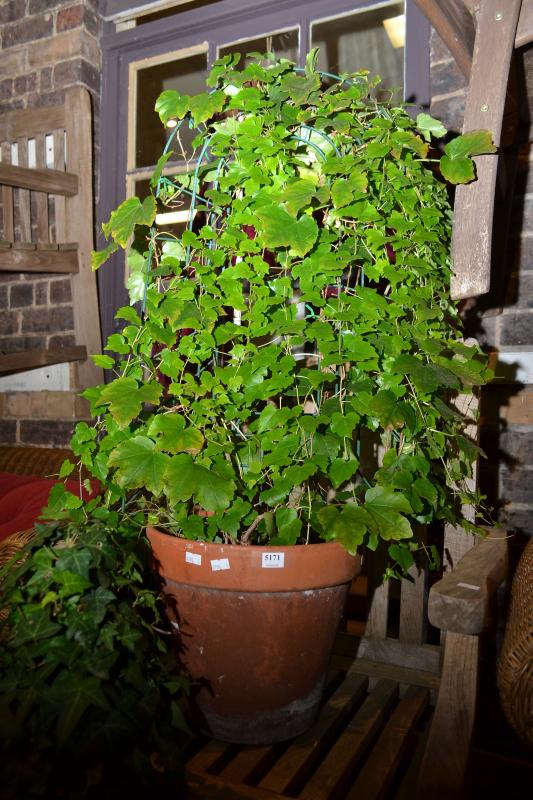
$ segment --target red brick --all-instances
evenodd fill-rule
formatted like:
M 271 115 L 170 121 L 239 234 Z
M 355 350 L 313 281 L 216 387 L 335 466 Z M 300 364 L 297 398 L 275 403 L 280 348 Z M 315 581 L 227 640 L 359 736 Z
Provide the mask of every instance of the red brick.
M 19 316 L 17 312 L 5 311 L 0 316 L 0 335 L 11 335 L 17 333 L 19 329 Z
M 33 303 L 33 283 L 23 283 L 21 284 L 15 284 L 10 287 L 10 307 L 15 308 L 31 306 Z
M 46 345 L 46 339 L 41 336 L 13 336 L 9 337 L 4 337 L 0 338 L 0 353 L 12 353 L 21 352 L 27 350 L 33 350 L 44 349 Z
M 0 444 L 14 444 L 17 440 L 17 424 L 16 420 L 10 420 L 0 419 Z
M 68 445 L 72 435 L 75 424 L 74 420 L 69 421 L 59 420 L 21 420 L 19 424 L 20 428 L 20 439 L 21 443 L 28 444 L 59 446 Z
M 46 93 L 36 92 L 29 95 L 27 101 L 28 107 L 33 108 L 54 106 L 63 104 L 64 100 L 64 91 L 55 91 Z
M 2 40 L 2 46 L 6 48 L 18 45 L 51 36 L 53 32 L 53 19 L 52 14 L 45 14 L 41 16 L 28 17 L 18 22 L 4 26 Z
M 4 24 L 9 22 L 13 22 L 24 17 L 26 9 L 26 0 L 10 0 L 10 2 L 4 2 L 0 7 L 0 23 Z
M 431 68 L 431 92 L 433 96 L 450 94 L 466 87 L 466 79 L 452 58 L 450 61 L 441 63 Z
M 501 485 L 500 496 L 504 502 L 507 501 L 523 504 L 528 504 L 533 503 L 533 470 L 519 469 L 513 470 L 502 470 L 500 475 Z
M 12 97 L 13 93 L 13 80 L 11 78 L 0 81 L 0 100 L 5 101 L 3 100 L 8 100 Z
M 38 75 L 35 71 L 26 75 L 20 76 L 15 79 L 14 86 L 14 90 L 17 95 L 23 94 L 32 91 L 36 90 L 38 86 Z
M 74 335 L 54 335 L 49 337 L 47 346 L 54 349 L 59 348 L 67 347 L 71 347 L 76 345 L 76 340 Z
M 47 305 L 49 301 L 48 299 L 49 291 L 49 285 L 48 281 L 42 281 L 35 284 L 35 305 Z
M 53 72 L 52 67 L 47 67 L 42 69 L 40 75 L 40 91 L 44 92 L 51 89 L 53 84 L 52 78 Z
M 79 82 L 81 78 L 81 59 L 77 58 L 74 58 L 69 60 L 60 62 L 55 65 L 53 73 L 53 84 L 56 89 L 73 85 Z
M 58 11 L 56 22 L 56 29 L 58 33 L 67 30 L 81 26 L 84 16 L 84 9 L 82 5 L 74 5 Z
M 29 0 L 28 13 L 31 14 L 38 14 L 43 12 L 50 11 L 59 6 L 64 5 L 64 0 Z
M 71 284 L 70 279 L 65 279 L 50 281 L 50 300 L 51 304 L 55 304 L 71 302 L 72 300 Z
M 433 116 L 441 121 L 448 130 L 457 132 L 461 132 L 463 123 L 465 104 L 465 96 L 463 92 L 459 94 L 436 102 L 431 102 L 430 112 Z
M 68 331 L 73 329 L 73 315 L 71 306 L 63 306 L 65 307 L 42 309 L 29 309 L 22 313 L 22 333 L 39 332 L 47 332 L 54 333 L 60 331 Z

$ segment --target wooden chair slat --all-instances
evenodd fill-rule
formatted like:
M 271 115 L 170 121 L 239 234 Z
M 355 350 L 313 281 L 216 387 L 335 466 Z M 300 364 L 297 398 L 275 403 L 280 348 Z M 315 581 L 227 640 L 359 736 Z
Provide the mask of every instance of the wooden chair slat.
M 53 195 L 55 234 L 55 241 L 61 242 L 66 240 L 66 201 L 64 196 L 58 195 Z M 65 159 L 65 131 L 62 129 L 53 132 L 54 164 L 54 168 L 58 170 L 65 170 L 66 166 Z
M 3 253 L 0 266 L 2 271 L 31 273 L 38 272 L 75 274 L 79 268 L 77 251 L 73 250 L 62 251 L 57 249 L 48 249 L 44 247 L 33 245 L 29 247 L 21 247 L 19 242 Z
M 37 238 L 37 242 L 49 242 L 48 197 L 47 192 L 34 192 L 34 199 L 36 208 Z M 46 166 L 46 136 L 42 133 L 35 136 L 36 164 L 36 168 L 45 170 Z
M 348 793 L 346 800 L 377 800 L 383 797 L 391 783 L 402 758 L 410 743 L 410 737 L 429 702 L 429 692 L 419 687 L 411 687 L 393 712 L 357 779 Z
M 28 153 L 28 143 L 26 139 L 18 141 L 19 165 L 15 166 L 0 163 L 0 183 L 26 190 L 41 192 L 58 193 L 67 197 L 73 197 L 78 191 L 78 177 L 75 173 L 63 172 L 49 168 L 31 168 L 27 167 Z M 27 163 L 20 164 L 21 159 Z
M 18 221 L 20 241 L 26 241 L 31 242 L 33 238 L 32 234 L 30 193 L 29 189 L 23 188 L 17 189 L 18 203 Z M 18 153 L 18 167 L 27 168 L 28 164 L 28 143 L 26 138 L 17 139 Z M 6 167 L 0 170 L 0 179 L 3 180 L 2 175 L 7 171 L 12 172 L 15 170 L 21 172 L 14 167 Z M 33 172 L 29 169 L 28 172 Z
M 368 687 L 368 678 L 360 674 L 349 673 L 346 679 L 323 707 L 315 724 L 310 730 L 296 739 L 289 747 L 259 784 L 260 787 L 282 794 L 290 794 L 298 791 L 305 782 L 334 737 L 350 717 L 365 695 Z
M 7 240 L 13 241 L 14 237 L 14 218 L 13 195 L 13 189 L 9 186 L 2 186 L 2 204 L 3 226 L 2 237 Z M 5 166 L 11 163 L 11 145 L 7 142 L 2 142 L 1 149 L 1 164 Z
M 229 764 L 218 774 L 229 783 L 256 783 L 260 778 L 272 765 L 276 758 L 276 745 L 266 745 L 264 746 L 256 746 L 243 748 Z
M 12 374 L 48 365 L 77 361 L 87 357 L 87 352 L 85 346 L 72 346 L 59 349 L 35 350 L 0 355 L 0 374 Z
M 348 782 L 351 774 L 375 738 L 378 731 L 398 698 L 398 683 L 384 680 L 379 682 L 349 723 L 341 736 L 329 752 L 299 796 L 303 800 L 328 800 L 339 795 L 340 788 Z

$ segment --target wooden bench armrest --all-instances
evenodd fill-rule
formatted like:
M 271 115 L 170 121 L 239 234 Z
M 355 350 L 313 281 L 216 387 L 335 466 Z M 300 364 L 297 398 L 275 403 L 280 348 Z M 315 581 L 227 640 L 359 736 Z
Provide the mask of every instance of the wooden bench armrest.
M 482 541 L 467 552 L 452 571 L 448 573 L 430 589 L 428 604 L 428 616 L 431 623 L 439 629 L 456 633 L 474 635 L 481 633 L 487 623 L 489 617 L 490 599 L 506 575 L 508 566 L 507 537 L 505 531 L 492 531 L 487 539 Z

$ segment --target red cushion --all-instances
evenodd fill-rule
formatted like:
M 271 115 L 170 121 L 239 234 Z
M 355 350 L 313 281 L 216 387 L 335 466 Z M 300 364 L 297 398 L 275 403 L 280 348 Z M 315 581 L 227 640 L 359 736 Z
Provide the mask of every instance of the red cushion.
M 36 478 L 32 476 L 16 475 L 0 472 L 0 541 L 12 534 L 31 528 L 38 519 L 42 510 L 47 504 L 50 491 L 57 481 L 49 478 Z M 79 496 L 80 487 L 78 480 L 67 480 L 66 485 L 67 490 Z M 89 499 L 90 494 L 82 488 L 82 496 L 85 500 Z

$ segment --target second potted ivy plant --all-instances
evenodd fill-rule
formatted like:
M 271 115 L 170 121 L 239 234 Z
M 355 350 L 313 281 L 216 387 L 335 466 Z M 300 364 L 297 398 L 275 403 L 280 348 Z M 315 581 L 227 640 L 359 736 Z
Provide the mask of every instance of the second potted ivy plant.
M 446 521 L 474 528 L 460 513 L 476 449 L 465 435 L 465 419 L 449 405 L 450 392 L 468 392 L 489 377 L 479 348 L 463 344 L 457 311 L 449 296 L 451 218 L 445 183 L 429 167 L 429 138 L 446 133 L 439 123 L 423 113 L 414 123 L 403 109 L 374 102 L 365 72 L 332 80 L 317 72 L 315 51 L 302 71 L 287 61 L 259 60 L 237 70 L 238 55 L 216 61 L 208 81 L 211 90 L 192 98 L 166 90 L 155 105 L 164 124 L 175 123 L 175 131 L 151 181 L 150 196 L 125 200 L 103 227 L 111 244 L 93 257 L 95 268 L 135 237 L 130 286 L 132 305 L 117 313 L 128 324 L 106 344 L 112 355 L 94 357 L 101 366 L 116 370 L 114 381 L 86 392 L 98 421 L 94 428 L 79 424 L 72 444 L 84 465 L 111 488 L 98 502 L 133 504 L 145 513 L 150 541 L 174 602 L 184 660 L 199 683 L 198 704 L 209 730 L 221 739 L 260 743 L 294 736 L 311 722 L 318 706 L 329 653 L 349 582 L 358 568 L 358 550 L 387 542 L 392 572 L 411 566 L 417 545 L 412 524 Z M 472 132 L 447 143 L 440 170 L 454 183 L 474 179 L 472 155 L 494 150 L 488 133 Z M 167 162 L 183 124 L 197 128 L 194 156 L 177 176 Z M 156 221 L 157 209 L 179 210 L 189 197 L 188 223 L 184 231 L 162 230 Z

